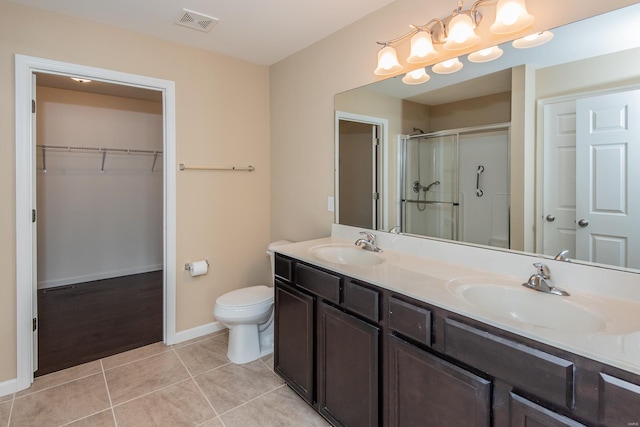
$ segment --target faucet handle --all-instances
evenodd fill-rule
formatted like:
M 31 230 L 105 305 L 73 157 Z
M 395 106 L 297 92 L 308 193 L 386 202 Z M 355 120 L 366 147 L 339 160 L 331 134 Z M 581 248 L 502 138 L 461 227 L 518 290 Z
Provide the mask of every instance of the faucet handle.
M 571 262 L 572 261 L 568 258 L 569 250 L 563 250 L 555 256 L 554 259 L 555 260 L 567 262 Z
M 358 234 L 363 235 L 365 235 L 370 242 L 375 243 L 375 236 L 373 233 L 366 231 L 362 231 Z
M 533 266 L 538 270 L 538 274 L 542 275 L 545 278 L 550 278 L 550 271 L 547 265 L 541 262 L 537 262 L 539 263 L 534 263 Z

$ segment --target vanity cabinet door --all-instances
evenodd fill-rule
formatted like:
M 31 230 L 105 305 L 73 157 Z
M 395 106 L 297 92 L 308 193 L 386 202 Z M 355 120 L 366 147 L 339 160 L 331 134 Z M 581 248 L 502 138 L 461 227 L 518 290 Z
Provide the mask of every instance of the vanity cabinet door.
M 314 297 L 276 280 L 275 285 L 274 361 L 274 369 L 287 383 L 293 389 L 312 405 L 314 397 L 314 353 L 315 349 L 313 328 L 314 324 Z
M 549 410 L 517 395 L 511 393 L 510 398 L 510 427 L 584 427 L 584 425 L 578 422 Z
M 325 303 L 320 303 L 318 321 L 318 395 L 319 411 L 336 426 L 369 427 L 379 425 L 379 370 L 378 363 L 379 341 L 379 328 L 351 315 L 345 313 Z
M 491 425 L 491 382 L 435 356 L 392 335 L 389 340 L 389 425 L 406 427 L 423 426 L 452 426 L 487 427 Z

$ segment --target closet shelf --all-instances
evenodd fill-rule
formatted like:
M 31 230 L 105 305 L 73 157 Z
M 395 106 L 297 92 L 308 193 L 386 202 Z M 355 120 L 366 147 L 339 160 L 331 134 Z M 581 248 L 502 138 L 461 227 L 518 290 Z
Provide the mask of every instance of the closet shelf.
M 36 145 L 36 148 L 42 150 L 43 162 L 43 170 L 46 174 L 47 169 L 46 166 L 46 150 L 54 151 L 75 152 L 95 153 L 102 154 L 101 172 L 104 172 L 105 161 L 107 153 L 120 154 L 151 155 L 153 156 L 153 162 L 151 172 L 153 172 L 155 168 L 157 157 L 163 154 L 163 152 L 158 150 L 125 149 L 117 148 L 91 147 L 66 146 L 49 145 Z

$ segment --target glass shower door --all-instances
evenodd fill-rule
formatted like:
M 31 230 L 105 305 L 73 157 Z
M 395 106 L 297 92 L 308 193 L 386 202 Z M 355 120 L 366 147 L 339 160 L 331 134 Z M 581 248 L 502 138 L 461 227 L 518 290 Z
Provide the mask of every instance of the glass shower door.
M 438 136 L 422 136 L 410 137 L 404 141 L 403 148 L 402 187 L 401 205 L 402 223 L 402 231 L 406 233 L 455 240 L 457 239 L 458 173 L 457 169 L 458 157 L 458 136 L 449 134 Z

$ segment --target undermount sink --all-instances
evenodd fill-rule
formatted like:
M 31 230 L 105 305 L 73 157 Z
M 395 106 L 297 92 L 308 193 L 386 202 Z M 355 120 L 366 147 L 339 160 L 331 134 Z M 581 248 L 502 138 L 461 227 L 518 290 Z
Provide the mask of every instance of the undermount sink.
M 310 254 L 322 260 L 329 262 L 345 265 L 351 265 L 368 266 L 380 264 L 385 261 L 384 257 L 379 253 L 365 250 L 352 244 L 328 244 L 324 245 L 315 246 L 309 249 Z
M 483 311 L 499 317 L 514 320 L 521 323 L 560 331 L 578 333 L 592 333 L 604 331 L 607 326 L 605 320 L 597 313 L 571 300 L 571 296 L 559 296 L 540 292 L 511 284 L 489 283 L 480 281 L 475 283 L 472 281 L 456 279 L 448 283 L 447 287 L 459 298 L 471 305 Z

